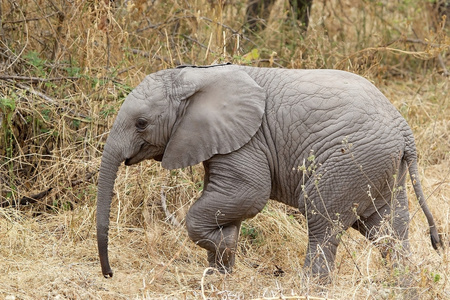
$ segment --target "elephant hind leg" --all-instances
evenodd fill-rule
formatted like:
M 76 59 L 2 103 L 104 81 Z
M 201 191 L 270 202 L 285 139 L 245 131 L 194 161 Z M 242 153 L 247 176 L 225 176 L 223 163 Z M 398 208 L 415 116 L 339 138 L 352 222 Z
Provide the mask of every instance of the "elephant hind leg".
M 370 216 L 366 218 L 357 220 L 352 226 L 353 228 L 357 230 L 363 235 L 378 246 L 384 258 L 391 257 L 392 259 L 397 258 L 409 253 L 410 249 L 409 241 L 408 237 L 409 233 L 409 218 L 408 203 L 405 191 L 400 191 L 393 200 L 378 209 Z
M 331 234 L 326 231 L 314 234 L 314 231 L 309 231 L 309 239 L 307 252 L 304 266 L 304 270 L 311 275 L 319 277 L 319 279 L 327 279 L 329 274 L 334 268 L 334 263 L 338 245 L 339 241 L 336 234 Z
M 333 271 L 334 267 L 336 254 L 339 243 L 339 239 L 338 235 L 347 229 L 349 226 L 336 220 L 332 220 L 330 217 L 317 213 L 312 213 L 312 208 L 307 215 L 308 231 L 308 246 L 305 260 L 304 269 L 306 273 L 318 278 L 320 280 L 329 280 L 328 274 Z

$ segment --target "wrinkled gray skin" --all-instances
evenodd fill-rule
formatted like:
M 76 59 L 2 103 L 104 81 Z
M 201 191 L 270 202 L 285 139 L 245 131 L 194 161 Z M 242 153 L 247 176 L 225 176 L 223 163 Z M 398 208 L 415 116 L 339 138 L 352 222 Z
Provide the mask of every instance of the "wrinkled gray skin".
M 375 240 L 381 234 L 389 234 L 402 242 L 404 250 L 408 251 L 408 203 L 404 187 L 406 174 L 409 170 L 416 195 L 428 221 L 432 244 L 436 248 L 440 241 L 432 216 L 426 204 L 419 180 L 415 144 L 411 130 L 404 119 L 378 89 L 366 80 L 354 74 L 333 70 L 293 70 L 260 68 L 226 65 L 206 68 L 190 67 L 160 71 L 147 76 L 130 94 L 122 105 L 105 145 L 98 179 L 97 234 L 100 260 L 104 277 L 112 276 L 107 253 L 110 206 L 115 178 L 120 164 L 132 165 L 146 159 L 157 159 L 167 169 L 183 168 L 202 162 L 205 168 L 204 189 L 202 196 L 192 205 L 185 219 L 189 237 L 207 251 L 209 264 L 224 272 L 230 272 L 234 262 L 236 246 L 242 220 L 253 217 L 261 211 L 270 198 L 297 208 L 306 216 L 309 240 L 304 268 L 313 275 L 326 276 L 333 268 L 339 233 L 351 227 L 357 229 L 370 240 Z M 393 230 L 388 230 L 381 225 L 387 218 Z

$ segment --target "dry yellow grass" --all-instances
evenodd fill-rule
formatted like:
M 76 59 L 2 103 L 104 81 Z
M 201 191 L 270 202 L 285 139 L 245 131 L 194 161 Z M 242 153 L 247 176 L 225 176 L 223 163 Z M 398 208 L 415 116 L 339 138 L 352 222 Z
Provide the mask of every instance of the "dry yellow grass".
M 96 175 L 106 135 L 123 98 L 146 74 L 182 63 L 205 64 L 223 61 L 260 66 L 299 68 L 337 68 L 351 71 L 369 78 L 383 91 L 409 122 L 417 140 L 421 177 L 427 199 L 444 241 L 448 245 L 450 202 L 450 114 L 449 78 L 442 76 L 450 43 L 446 29 L 438 28 L 427 1 L 314 1 L 308 34 L 302 39 L 298 28 L 287 21 L 287 1 L 277 0 L 265 31 L 254 34 L 242 32 L 246 1 L 233 0 L 222 6 L 205 0 L 189 1 L 123 1 L 112 8 L 105 0 L 37 1 L 1 1 L 0 51 L 0 76 L 9 77 L 0 79 L 1 119 L 0 138 L 0 288 L 0 299 L 303 299 L 375 299 L 450 299 L 450 262 L 448 248 L 436 253 L 431 247 L 425 220 L 408 182 L 411 215 L 410 234 L 412 254 L 400 269 L 394 269 L 383 263 L 378 250 L 355 231 L 350 230 L 343 235 L 331 283 L 322 287 L 304 276 L 302 266 L 307 244 L 306 228 L 303 219 L 294 209 L 272 202 L 255 218 L 245 221 L 238 247 L 237 262 L 234 274 L 205 276 L 206 261 L 205 252 L 190 241 L 184 228 L 173 225 L 161 208 L 161 190 L 165 193 L 168 209 L 180 223 L 189 206 L 201 192 L 202 170 L 200 166 L 176 171 L 163 170 L 158 163 L 147 161 L 136 166 L 120 169 L 111 213 L 110 258 L 115 274 L 111 280 L 102 278 L 97 253 L 95 227 Z M 15 207 L 11 205 L 24 197 L 36 194 L 49 188 L 53 189 L 36 203 Z M 28 77 L 24 81 L 13 76 Z

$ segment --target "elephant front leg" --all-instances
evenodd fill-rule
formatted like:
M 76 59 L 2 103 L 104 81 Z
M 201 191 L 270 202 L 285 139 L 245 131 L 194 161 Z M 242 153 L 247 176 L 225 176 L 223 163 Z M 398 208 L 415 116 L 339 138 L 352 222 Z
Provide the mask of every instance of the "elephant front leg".
M 193 205 L 186 216 L 186 225 L 189 236 L 197 245 L 207 250 L 209 266 L 217 269 L 222 273 L 231 273 L 235 262 L 235 254 L 242 220 L 256 215 L 264 206 L 267 201 L 257 201 L 244 198 L 240 201 L 231 199 L 226 199 L 220 200 L 219 194 L 206 192 Z M 212 186 L 209 183 L 208 187 Z M 255 206 L 250 205 L 255 203 Z M 262 202 L 261 204 L 256 202 Z
M 213 237 L 214 240 L 220 240 L 219 244 L 214 246 L 215 249 L 212 251 L 207 249 L 207 256 L 209 267 L 216 268 L 220 272 L 224 274 L 227 273 L 231 273 L 235 262 L 235 256 L 237 243 L 239 235 L 240 227 L 240 222 L 236 222 L 239 224 L 233 224 L 214 232 L 213 234 L 220 234 L 220 237 Z M 211 248 L 212 245 L 205 245 L 203 242 L 198 244 L 204 248 Z
M 270 191 L 270 173 L 266 164 L 262 161 L 258 161 L 242 163 L 242 155 L 241 150 L 225 156 L 216 156 L 205 164 L 205 184 L 202 196 L 191 206 L 185 220 L 189 236 L 196 244 L 207 250 L 209 267 L 217 268 L 221 273 L 231 272 L 235 261 L 235 254 L 242 220 L 253 217 L 263 209 L 269 199 Z M 253 154 L 253 158 L 258 157 Z

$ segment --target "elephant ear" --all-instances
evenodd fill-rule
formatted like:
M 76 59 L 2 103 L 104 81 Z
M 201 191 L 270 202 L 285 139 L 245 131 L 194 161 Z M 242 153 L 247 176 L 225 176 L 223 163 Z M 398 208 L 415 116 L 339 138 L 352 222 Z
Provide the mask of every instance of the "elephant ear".
M 228 67 L 213 67 L 209 68 L 183 68 L 173 83 L 174 97 L 181 101 L 177 119 L 166 147 L 162 161 L 163 167 L 169 169 L 181 168 L 193 165 L 206 160 L 217 154 L 227 154 L 240 148 L 248 142 L 260 127 L 265 107 L 266 96 L 264 91 L 245 71 Z

